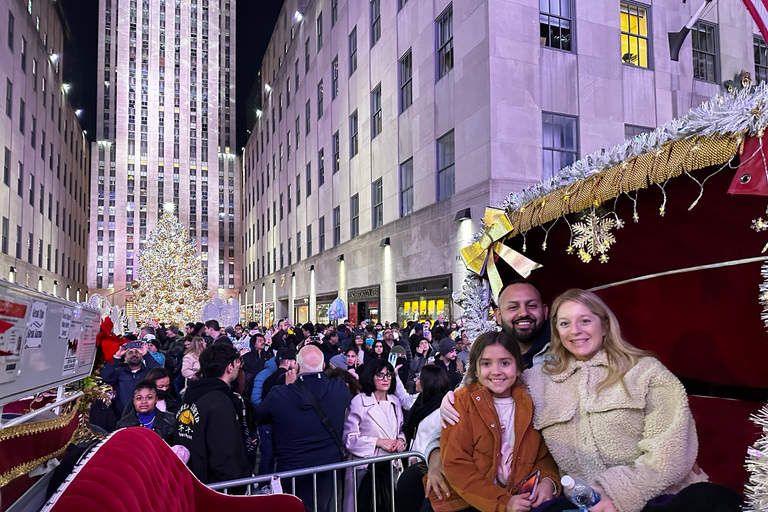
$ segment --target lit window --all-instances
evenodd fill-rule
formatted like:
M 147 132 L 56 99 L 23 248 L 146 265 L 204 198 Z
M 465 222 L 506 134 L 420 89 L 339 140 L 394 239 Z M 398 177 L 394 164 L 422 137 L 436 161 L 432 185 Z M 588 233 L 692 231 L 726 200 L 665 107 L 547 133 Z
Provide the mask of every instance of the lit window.
M 650 46 L 650 40 L 648 30 L 649 25 L 648 20 L 648 7 L 638 4 L 623 2 L 620 4 L 621 38 L 621 59 L 623 63 L 645 68 L 649 68 L 651 55 Z

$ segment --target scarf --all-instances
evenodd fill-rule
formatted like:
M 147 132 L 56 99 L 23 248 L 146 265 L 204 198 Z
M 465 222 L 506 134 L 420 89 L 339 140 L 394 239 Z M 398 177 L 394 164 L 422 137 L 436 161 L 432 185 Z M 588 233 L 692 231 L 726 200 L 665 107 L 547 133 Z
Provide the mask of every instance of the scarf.
M 419 424 L 428 416 L 440 407 L 443 396 L 439 395 L 435 395 L 432 399 L 425 403 L 422 399 L 422 395 L 419 396 L 411 408 L 411 413 L 409 418 L 402 428 L 403 432 L 406 437 L 406 446 L 409 446 L 415 437 Z

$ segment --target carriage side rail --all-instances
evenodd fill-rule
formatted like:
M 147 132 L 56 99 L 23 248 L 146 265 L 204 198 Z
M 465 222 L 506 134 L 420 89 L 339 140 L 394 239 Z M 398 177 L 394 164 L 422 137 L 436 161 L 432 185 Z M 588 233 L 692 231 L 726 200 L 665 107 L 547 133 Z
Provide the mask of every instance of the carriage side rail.
M 376 463 L 389 462 L 391 477 L 394 472 L 394 462 L 398 460 L 409 460 L 413 458 L 420 462 L 426 462 L 423 452 L 408 451 L 399 453 L 366 458 L 349 460 L 336 463 L 316 466 L 264 475 L 221 482 L 208 485 L 211 489 L 227 494 L 228 489 L 247 486 L 247 495 L 255 494 L 254 489 L 255 485 L 272 482 L 275 478 L 281 481 L 291 479 L 291 492 L 283 491 L 289 494 L 296 495 L 296 477 L 312 476 L 314 510 L 317 512 L 317 474 L 322 473 L 333 472 L 334 503 L 333 512 L 340 512 L 341 508 L 339 504 L 339 485 L 337 475 L 339 470 L 372 464 L 372 479 L 374 510 L 376 512 Z M 354 512 L 358 510 L 357 490 L 358 484 L 356 470 L 353 474 L 354 498 Z M 394 512 L 394 501 L 395 487 L 394 484 L 391 488 L 391 498 L 392 508 Z

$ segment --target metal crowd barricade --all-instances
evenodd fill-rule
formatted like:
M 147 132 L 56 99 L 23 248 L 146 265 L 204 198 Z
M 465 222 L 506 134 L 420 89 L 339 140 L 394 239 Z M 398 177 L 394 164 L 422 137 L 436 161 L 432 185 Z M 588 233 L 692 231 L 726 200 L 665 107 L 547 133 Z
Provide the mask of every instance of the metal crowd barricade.
M 312 490 L 314 506 L 314 512 L 318 512 L 317 494 L 317 474 L 322 473 L 333 472 L 333 512 L 343 512 L 339 504 L 340 495 L 343 503 L 345 493 L 339 493 L 340 488 L 337 475 L 339 470 L 371 465 L 372 471 L 373 511 L 377 512 L 376 499 L 376 463 L 389 462 L 390 477 L 392 482 L 391 489 L 391 504 L 393 512 L 395 507 L 395 461 L 403 459 L 407 461 L 414 458 L 421 462 L 426 462 L 423 453 L 410 451 L 388 455 L 352 460 L 271 474 L 210 484 L 209 488 L 227 494 L 227 490 L 233 488 L 247 486 L 247 495 L 256 494 L 254 486 L 264 483 L 272 483 L 275 477 L 282 487 L 282 479 L 291 479 L 291 490 L 288 494 L 296 495 L 296 477 L 312 475 Z M 358 492 L 357 471 L 353 471 L 354 503 L 354 512 L 358 511 Z

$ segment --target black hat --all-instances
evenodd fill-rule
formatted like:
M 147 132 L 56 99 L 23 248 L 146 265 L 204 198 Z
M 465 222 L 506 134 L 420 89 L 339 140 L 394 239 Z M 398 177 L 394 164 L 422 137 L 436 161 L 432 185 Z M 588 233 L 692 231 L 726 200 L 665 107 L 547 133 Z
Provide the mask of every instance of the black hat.
M 438 346 L 439 350 L 438 351 L 440 355 L 444 356 L 452 351 L 456 349 L 456 345 L 454 341 L 450 337 L 446 337 L 441 340 Z
M 285 360 L 296 360 L 296 352 L 292 349 L 285 347 L 278 349 L 277 356 L 278 362 Z

